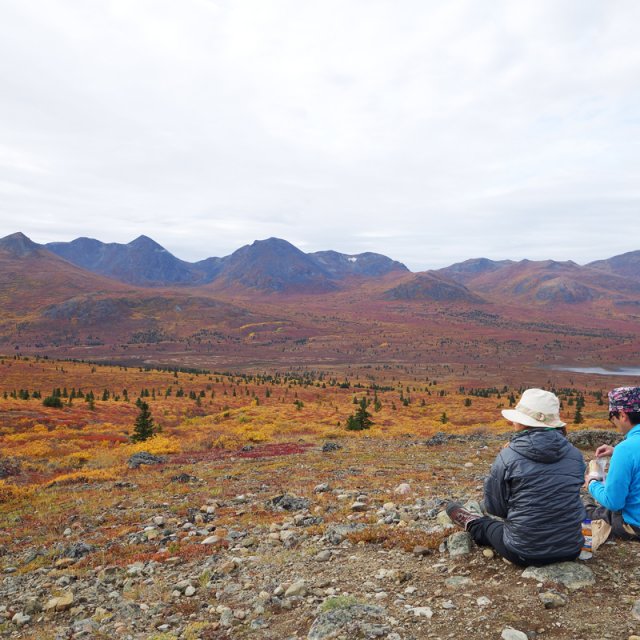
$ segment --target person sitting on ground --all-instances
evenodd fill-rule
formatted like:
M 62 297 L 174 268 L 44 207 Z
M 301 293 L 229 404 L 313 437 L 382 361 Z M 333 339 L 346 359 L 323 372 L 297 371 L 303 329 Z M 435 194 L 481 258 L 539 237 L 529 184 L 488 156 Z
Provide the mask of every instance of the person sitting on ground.
M 500 518 L 500 520 L 470 512 L 459 503 L 449 503 L 446 510 L 452 521 L 469 532 L 477 544 L 492 547 L 502 556 L 514 564 L 540 566 L 556 562 L 576 560 L 583 545 L 582 522 L 585 517 L 585 510 L 580 497 L 580 490 L 584 483 L 585 465 L 582 454 L 566 439 L 565 423 L 560 420 L 558 398 L 552 393 L 539 389 L 527 389 L 514 410 L 502 410 L 502 415 L 514 425 L 516 432 L 494 461 L 484 487 L 484 500 L 486 512 Z
M 624 435 L 624 439 L 614 447 L 607 445 L 602 445 L 596 449 L 596 458 L 611 456 L 606 482 L 596 473 L 587 473 L 586 480 L 589 493 L 594 500 L 586 498 L 585 503 L 588 517 L 593 520 L 603 520 L 611 526 L 611 535 L 622 539 L 633 540 L 640 539 L 640 387 L 620 387 L 609 392 L 609 421 Z

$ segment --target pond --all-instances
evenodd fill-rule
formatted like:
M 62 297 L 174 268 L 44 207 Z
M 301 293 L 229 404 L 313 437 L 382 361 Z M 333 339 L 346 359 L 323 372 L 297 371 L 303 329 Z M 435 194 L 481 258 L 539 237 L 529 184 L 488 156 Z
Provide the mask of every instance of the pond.
M 576 367 L 554 366 L 550 368 L 555 370 L 566 371 L 577 373 L 593 374 L 613 376 L 640 376 L 640 367 L 622 367 L 615 369 L 608 369 L 600 367 Z

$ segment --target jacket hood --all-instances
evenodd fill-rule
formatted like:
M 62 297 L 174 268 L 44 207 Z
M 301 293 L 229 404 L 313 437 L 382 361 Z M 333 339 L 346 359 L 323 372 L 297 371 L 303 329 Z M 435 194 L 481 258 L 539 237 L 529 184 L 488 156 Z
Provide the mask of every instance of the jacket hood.
M 513 436 L 509 446 L 515 451 L 526 458 L 543 463 L 553 463 L 566 456 L 571 445 L 565 436 L 561 432 L 555 430 L 528 430 L 517 432 Z

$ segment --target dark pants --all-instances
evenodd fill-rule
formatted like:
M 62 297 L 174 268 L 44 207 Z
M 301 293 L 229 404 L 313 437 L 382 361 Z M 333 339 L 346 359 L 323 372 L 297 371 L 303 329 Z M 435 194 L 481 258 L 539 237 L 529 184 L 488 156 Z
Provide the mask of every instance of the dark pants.
M 621 512 L 612 511 L 600 505 L 589 495 L 583 499 L 588 518 L 592 520 L 602 519 L 606 521 L 611 527 L 610 537 L 616 537 L 625 540 L 640 540 L 640 528 L 636 527 L 625 522 L 622 516 Z
M 485 546 L 491 546 L 503 557 L 514 564 L 522 566 L 541 566 L 558 562 L 569 561 L 575 560 L 578 556 L 578 554 L 560 557 L 556 556 L 546 556 L 531 558 L 518 554 L 507 547 L 504 543 L 503 537 L 504 529 L 504 522 L 488 517 L 482 517 L 469 523 L 467 530 L 478 545 Z

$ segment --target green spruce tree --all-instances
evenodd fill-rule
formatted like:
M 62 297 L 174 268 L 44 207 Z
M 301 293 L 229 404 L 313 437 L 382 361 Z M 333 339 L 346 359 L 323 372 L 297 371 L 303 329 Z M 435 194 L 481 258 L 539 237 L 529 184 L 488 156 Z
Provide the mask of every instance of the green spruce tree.
M 347 418 L 346 430 L 362 430 L 369 429 L 373 422 L 371 419 L 371 415 L 367 410 L 367 402 L 366 397 L 363 397 L 359 403 L 355 413 Z
M 150 411 L 149 406 L 146 402 L 141 401 L 139 404 L 139 413 L 136 419 L 134 427 L 134 432 L 131 438 L 131 442 L 140 442 L 145 441 L 154 436 L 156 432 L 156 428 Z

